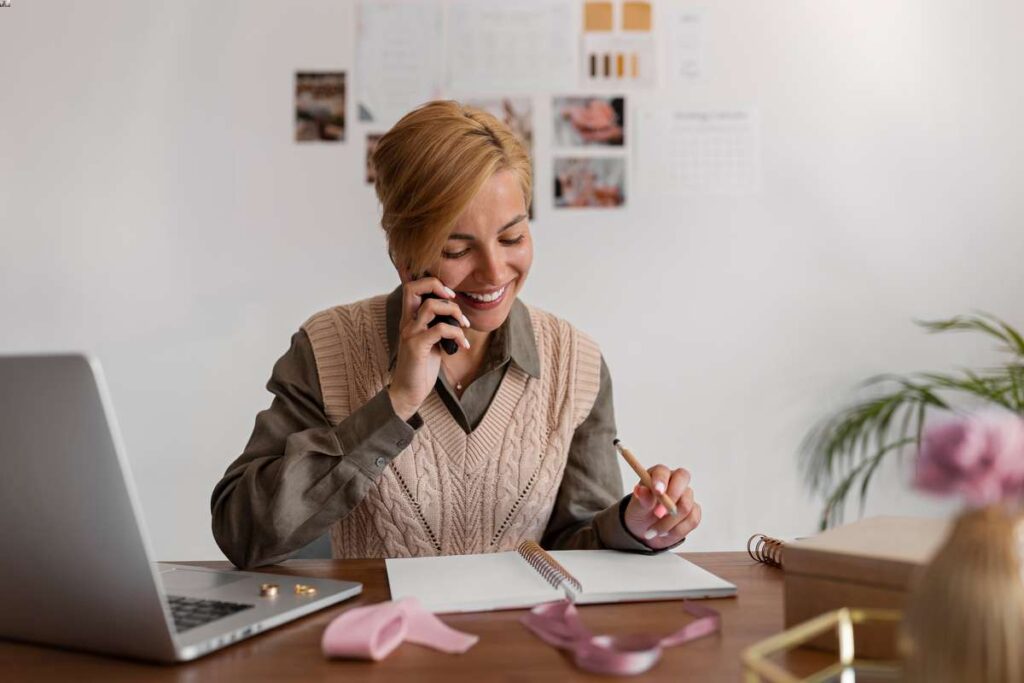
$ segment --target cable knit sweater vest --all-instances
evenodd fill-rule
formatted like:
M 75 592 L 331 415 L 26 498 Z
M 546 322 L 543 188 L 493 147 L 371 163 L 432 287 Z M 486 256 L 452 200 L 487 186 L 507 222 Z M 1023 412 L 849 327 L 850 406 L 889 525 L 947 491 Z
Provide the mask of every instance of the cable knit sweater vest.
M 540 360 L 540 379 L 532 378 L 512 362 L 478 428 L 466 435 L 434 390 L 418 411 L 424 422 L 409 445 L 389 465 L 356 508 L 332 527 L 332 549 L 335 558 L 399 557 L 494 552 L 512 549 L 524 539 L 540 540 L 550 515 L 563 474 L 573 433 L 590 412 L 600 385 L 600 351 L 593 341 L 565 321 L 528 306 Z M 384 388 L 389 381 L 384 295 L 317 313 L 303 325 L 310 339 L 316 361 L 327 417 L 336 425 Z

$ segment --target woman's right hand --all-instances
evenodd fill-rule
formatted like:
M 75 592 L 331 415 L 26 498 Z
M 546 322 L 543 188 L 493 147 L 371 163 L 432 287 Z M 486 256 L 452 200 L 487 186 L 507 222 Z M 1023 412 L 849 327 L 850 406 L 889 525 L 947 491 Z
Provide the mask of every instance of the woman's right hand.
M 410 419 L 420 407 L 434 387 L 438 376 L 443 352 L 438 343 L 443 338 L 453 339 L 464 348 L 469 350 L 470 346 L 463 329 L 470 324 L 454 301 L 455 293 L 434 276 L 404 282 L 402 311 L 398 339 L 398 354 L 388 390 L 394 411 L 404 420 Z M 462 327 L 441 322 L 431 327 L 427 326 L 436 316 L 451 315 Z M 436 294 L 441 299 L 423 298 L 429 293 Z

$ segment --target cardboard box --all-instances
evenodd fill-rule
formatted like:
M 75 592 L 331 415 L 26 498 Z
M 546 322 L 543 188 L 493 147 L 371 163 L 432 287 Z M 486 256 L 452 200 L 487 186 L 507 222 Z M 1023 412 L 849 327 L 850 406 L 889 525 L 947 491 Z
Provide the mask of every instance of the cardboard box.
M 929 561 L 944 541 L 949 529 L 950 520 L 900 517 L 874 517 L 832 529 L 817 536 L 785 544 L 782 552 L 785 600 L 785 623 L 788 628 L 825 612 L 844 607 L 871 607 L 903 609 L 911 582 L 917 571 Z M 855 632 L 856 651 L 859 657 L 875 659 L 894 659 L 898 657 L 897 627 L 889 625 L 873 625 L 858 628 Z M 837 645 L 833 634 L 814 640 L 813 647 L 835 651 Z

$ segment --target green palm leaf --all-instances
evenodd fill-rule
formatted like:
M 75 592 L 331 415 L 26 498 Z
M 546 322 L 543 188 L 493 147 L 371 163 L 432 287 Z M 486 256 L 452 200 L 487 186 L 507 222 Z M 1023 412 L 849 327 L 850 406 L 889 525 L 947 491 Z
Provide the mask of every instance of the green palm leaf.
M 904 453 L 919 448 L 925 422 L 932 410 L 950 411 L 965 403 L 993 405 L 1024 415 L 1024 337 L 1015 329 L 993 315 L 981 313 L 936 321 L 918 321 L 928 332 L 963 331 L 980 333 L 998 340 L 1000 351 L 1012 355 L 1012 360 L 1004 365 L 977 371 L 964 369 L 952 373 L 922 372 L 900 375 L 890 374 L 869 378 L 860 389 L 870 396 L 856 401 L 822 420 L 811 429 L 800 446 L 800 463 L 807 486 L 814 492 L 824 496 L 825 503 L 820 522 L 822 528 L 841 521 L 850 491 L 857 490 L 862 511 L 872 479 L 880 465 L 893 453 Z

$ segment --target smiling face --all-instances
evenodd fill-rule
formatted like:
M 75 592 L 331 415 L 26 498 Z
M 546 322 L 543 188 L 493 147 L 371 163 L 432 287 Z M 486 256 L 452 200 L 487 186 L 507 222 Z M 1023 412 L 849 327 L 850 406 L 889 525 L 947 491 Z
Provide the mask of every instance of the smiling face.
M 525 283 L 533 258 L 533 246 L 522 187 L 512 172 L 505 170 L 494 173 L 483 185 L 457 220 L 442 252 L 439 278 L 458 294 L 456 301 L 470 322 L 473 330 L 486 333 L 496 330 L 503 324 L 509 313 L 513 302 Z

